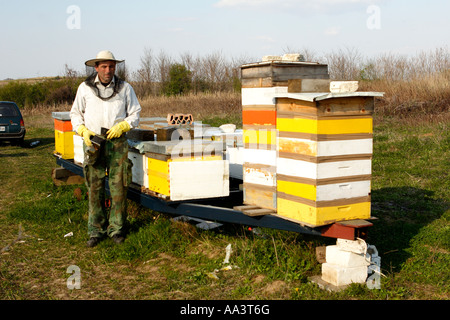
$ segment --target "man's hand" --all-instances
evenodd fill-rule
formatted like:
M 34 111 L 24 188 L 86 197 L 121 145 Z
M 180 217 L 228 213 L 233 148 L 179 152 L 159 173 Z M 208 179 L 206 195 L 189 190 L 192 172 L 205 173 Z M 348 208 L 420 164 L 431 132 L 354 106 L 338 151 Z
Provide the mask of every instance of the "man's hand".
M 88 129 L 83 125 L 80 125 L 77 129 L 77 133 L 82 137 L 87 147 L 88 147 L 92 146 L 92 141 L 91 143 L 90 137 L 95 135 L 95 133 Z
M 107 131 L 107 139 L 117 138 L 121 136 L 124 133 L 130 130 L 131 128 L 127 121 L 122 121 L 113 126 L 112 128 Z

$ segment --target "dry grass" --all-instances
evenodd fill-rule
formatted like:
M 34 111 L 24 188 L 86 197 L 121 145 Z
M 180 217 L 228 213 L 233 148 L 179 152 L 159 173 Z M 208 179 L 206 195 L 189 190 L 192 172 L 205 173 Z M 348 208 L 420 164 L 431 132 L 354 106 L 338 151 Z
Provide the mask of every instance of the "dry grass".
M 165 96 L 160 96 L 156 97 L 152 96 L 139 100 L 142 108 L 141 117 L 161 116 L 165 116 L 169 113 L 177 113 L 192 114 L 195 119 L 199 119 L 212 116 L 224 117 L 241 112 L 241 97 L 240 93 L 228 92 L 219 92 L 215 93 L 191 94 L 180 96 L 173 96 L 169 97 Z
M 230 92 L 218 92 L 214 93 L 189 94 L 181 96 L 149 96 L 139 100 L 142 108 L 141 117 L 166 117 L 168 113 L 177 113 L 192 114 L 195 120 L 199 120 L 212 117 L 240 119 L 241 109 L 241 97 L 240 93 Z M 25 124 L 35 127 L 53 128 L 54 124 L 51 115 L 52 112 L 57 112 L 70 111 L 72 105 L 68 104 L 46 106 L 42 105 L 36 106 L 32 108 L 25 108 L 22 112 L 25 118 Z
M 376 114 L 383 116 L 393 116 L 421 118 L 441 114 L 445 114 L 450 112 L 450 71 L 445 72 L 436 73 L 421 77 L 417 77 L 410 80 L 388 80 L 388 79 L 368 81 L 360 81 L 360 91 L 370 91 L 385 92 L 384 96 L 379 102 L 376 107 Z

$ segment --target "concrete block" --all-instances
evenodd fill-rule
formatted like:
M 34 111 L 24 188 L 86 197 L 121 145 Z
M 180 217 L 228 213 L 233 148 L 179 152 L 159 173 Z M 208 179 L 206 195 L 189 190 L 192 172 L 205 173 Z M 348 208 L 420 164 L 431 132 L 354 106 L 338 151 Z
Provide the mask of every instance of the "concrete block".
M 262 62 L 273 61 L 280 61 L 282 60 L 282 56 L 270 55 L 265 55 L 267 56 L 263 56 L 261 60 Z
M 356 92 L 358 89 L 358 85 L 359 87 L 358 81 L 331 81 L 330 84 L 330 91 L 333 93 L 353 92 Z
M 366 267 L 371 263 L 367 262 L 371 260 L 369 255 L 359 254 L 353 252 L 340 250 L 337 245 L 326 246 L 326 262 L 331 264 L 338 265 L 342 267 L 357 267 L 364 266 Z
M 305 61 L 305 59 L 303 55 L 298 53 L 293 53 L 289 54 L 284 54 L 282 57 L 282 61 L 294 61 L 296 62 Z
M 353 283 L 365 283 L 367 278 L 367 266 L 351 267 L 343 267 L 338 265 L 327 263 L 322 263 L 322 280 L 323 280 L 333 285 L 338 286 L 347 285 Z
M 355 240 L 351 240 L 343 239 L 338 238 L 336 244 L 337 246 L 340 250 L 353 252 L 358 254 L 362 254 L 367 251 L 367 245 L 365 241 L 360 239 Z

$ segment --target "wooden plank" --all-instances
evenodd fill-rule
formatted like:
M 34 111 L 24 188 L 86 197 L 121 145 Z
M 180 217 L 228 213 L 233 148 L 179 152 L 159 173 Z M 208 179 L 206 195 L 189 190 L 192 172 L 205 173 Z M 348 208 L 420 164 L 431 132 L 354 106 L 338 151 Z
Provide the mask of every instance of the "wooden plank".
M 252 205 L 244 205 L 240 206 L 237 206 L 233 207 L 234 210 L 241 211 L 245 214 L 249 216 L 258 216 L 270 214 L 276 214 L 276 211 L 272 210 L 273 209 L 261 208 L 260 206 Z
M 247 210 L 254 209 L 260 209 L 261 207 L 253 205 L 242 205 L 240 206 L 234 206 L 233 209 L 239 211 L 243 211 L 247 209 Z
M 259 216 L 271 214 L 275 214 L 276 213 L 274 210 L 268 209 L 261 208 L 257 209 L 249 209 L 243 210 L 243 212 L 245 215 L 252 216 Z

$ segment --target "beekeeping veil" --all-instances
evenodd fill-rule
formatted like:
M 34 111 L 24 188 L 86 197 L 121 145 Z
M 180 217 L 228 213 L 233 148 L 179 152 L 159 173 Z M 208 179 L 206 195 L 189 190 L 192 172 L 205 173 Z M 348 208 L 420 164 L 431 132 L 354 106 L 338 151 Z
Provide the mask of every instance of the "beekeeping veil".
M 119 75 L 121 74 L 125 74 L 124 60 L 117 60 L 111 52 L 106 50 L 105 51 L 101 51 L 97 54 L 96 58 L 85 61 L 87 78 L 85 81 L 86 85 L 92 88 L 95 94 L 102 100 L 106 101 L 114 97 L 122 88 L 124 82 Z M 97 87 L 94 82 L 96 78 L 97 74 L 95 68 L 97 63 L 103 61 L 116 61 L 116 73 L 114 76 L 114 89 L 111 95 L 106 97 L 102 97 Z

